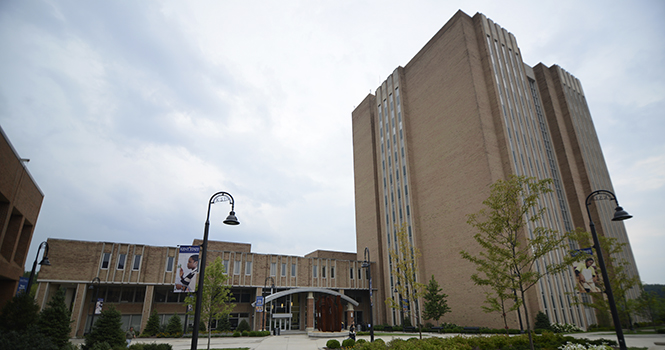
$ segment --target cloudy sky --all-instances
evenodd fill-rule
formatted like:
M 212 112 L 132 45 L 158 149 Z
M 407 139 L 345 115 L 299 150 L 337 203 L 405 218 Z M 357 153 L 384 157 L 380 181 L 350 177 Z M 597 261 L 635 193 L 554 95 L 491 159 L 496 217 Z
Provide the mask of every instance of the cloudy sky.
M 45 195 L 27 263 L 33 262 L 37 245 L 47 237 L 165 245 L 189 244 L 202 236 L 208 198 L 218 190 L 232 193 L 241 226 L 226 226 L 221 223 L 230 210 L 227 202 L 212 206 L 210 239 L 252 243 L 254 252 L 303 255 L 317 249 L 356 251 L 350 112 L 398 66 L 404 66 L 459 8 L 471 16 L 480 11 L 515 35 L 526 63 L 558 64 L 582 81 L 620 203 L 635 217 L 626 224 L 643 282 L 665 284 L 665 233 L 662 222 L 665 199 L 665 1 L 648 1 L 432 1 L 94 1 L 7 1 L 0 2 L 0 124 L 21 157 L 30 159 L 27 167 Z

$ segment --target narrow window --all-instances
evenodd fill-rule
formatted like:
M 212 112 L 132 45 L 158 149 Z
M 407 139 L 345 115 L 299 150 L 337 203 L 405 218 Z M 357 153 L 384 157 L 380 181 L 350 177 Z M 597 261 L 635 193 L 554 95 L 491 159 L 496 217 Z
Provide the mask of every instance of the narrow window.
M 281 276 L 284 277 L 286 276 L 287 270 L 287 265 L 286 263 L 282 263 L 281 268 Z
M 352 266 L 350 269 L 350 279 L 354 279 L 354 270 Z
M 276 263 L 271 263 L 270 268 L 270 276 L 276 276 Z
M 166 272 L 172 272 L 173 270 L 174 261 L 174 257 L 169 256 L 168 258 L 167 256 L 166 267 Z
M 227 274 L 229 273 L 229 269 L 230 261 L 228 260 L 223 260 L 224 273 Z
M 252 261 L 246 261 L 246 265 L 245 272 L 246 275 L 251 275 L 252 267 Z
M 124 270 L 126 255 L 127 254 L 119 254 L 118 257 L 118 262 L 117 269 L 120 270 Z
M 292 277 L 296 277 L 296 265 L 294 262 L 291 266 L 291 275 Z
M 313 270 L 312 268 L 313 274 L 313 278 L 318 278 L 318 267 L 315 263 L 315 265 L 313 265 Z
M 110 260 L 110 253 L 103 253 L 102 266 L 101 268 L 104 269 L 108 269 Z
M 326 278 L 326 267 L 324 266 L 322 266 L 322 278 Z
M 330 278 L 335 278 L 335 273 L 334 266 L 332 267 L 330 267 Z
M 138 270 L 140 269 L 141 259 L 141 255 L 134 255 L 134 260 L 132 270 Z
M 241 262 L 239 261 L 234 261 L 234 275 L 240 275 L 240 266 Z

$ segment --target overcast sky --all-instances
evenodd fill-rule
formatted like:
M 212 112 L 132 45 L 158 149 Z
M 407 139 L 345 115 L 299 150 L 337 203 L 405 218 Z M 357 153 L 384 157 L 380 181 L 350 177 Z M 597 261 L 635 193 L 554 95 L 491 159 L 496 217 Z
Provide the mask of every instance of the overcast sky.
M 212 206 L 210 239 L 252 243 L 253 252 L 303 255 L 318 249 L 356 251 L 351 111 L 398 66 L 404 66 L 459 8 L 471 16 L 480 11 L 515 35 L 526 64 L 558 64 L 581 80 L 620 203 L 635 217 L 625 222 L 643 282 L 665 283 L 665 233 L 663 227 L 665 195 L 665 1 L 641 1 L 417 1 L 6 1 L 0 1 L 0 124 L 21 157 L 30 159 L 27 167 L 45 195 L 26 265 L 31 266 L 38 244 L 48 238 L 58 238 L 174 246 L 202 237 L 208 198 L 219 190 L 233 194 L 240 227 L 221 224 L 230 209 L 227 202 Z

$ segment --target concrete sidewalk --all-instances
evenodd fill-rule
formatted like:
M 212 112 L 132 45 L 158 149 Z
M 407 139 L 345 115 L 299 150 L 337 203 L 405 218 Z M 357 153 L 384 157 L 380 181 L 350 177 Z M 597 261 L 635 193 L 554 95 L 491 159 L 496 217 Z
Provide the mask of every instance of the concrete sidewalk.
M 248 348 L 254 350 L 314 350 L 323 349 L 329 339 L 336 339 L 342 342 L 343 338 L 311 338 L 303 334 L 290 334 L 278 336 L 258 337 L 227 337 L 211 339 L 211 349 L 238 348 Z M 627 347 L 639 347 L 651 350 L 665 350 L 665 346 L 655 345 L 655 342 L 665 342 L 665 335 L 661 334 L 642 335 L 632 334 L 624 334 Z M 166 343 L 171 344 L 174 350 L 187 350 L 191 348 L 191 338 L 174 339 L 170 338 L 137 338 L 131 343 Z M 569 335 L 578 338 L 585 338 L 593 340 L 602 338 L 616 341 L 616 334 L 607 332 L 599 332 L 595 333 L 578 333 Z M 375 340 L 381 338 L 387 343 L 393 339 L 400 338 L 405 339 L 418 336 L 417 332 L 412 335 L 387 335 L 375 336 Z M 423 333 L 423 337 L 451 337 L 459 335 L 448 333 L 442 334 Z M 207 349 L 207 338 L 199 338 L 198 349 Z M 83 339 L 71 339 L 75 344 L 83 343 Z M 357 338 L 369 341 L 369 336 L 360 336 Z

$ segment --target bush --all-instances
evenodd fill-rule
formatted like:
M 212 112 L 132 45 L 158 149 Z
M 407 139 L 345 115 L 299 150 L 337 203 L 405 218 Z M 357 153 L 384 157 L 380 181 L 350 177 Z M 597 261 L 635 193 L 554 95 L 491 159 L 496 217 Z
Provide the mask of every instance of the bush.
M 171 334 L 182 334 L 183 327 L 181 319 L 177 314 L 174 314 L 169 320 L 165 332 Z
M 227 314 L 224 315 L 222 315 L 218 320 L 217 326 L 217 330 L 224 331 L 230 331 L 231 329 L 231 325 L 228 317 L 230 316 Z
M 145 328 L 142 333 L 141 336 L 145 337 L 149 337 L 154 336 L 158 333 L 160 332 L 160 323 L 158 315 L 156 311 L 153 311 L 149 318 Z
M 173 348 L 171 344 L 163 343 L 159 344 L 155 343 L 152 343 L 148 344 L 133 344 L 129 346 L 129 350 L 172 350 Z
M 365 339 L 358 339 L 356 342 L 356 344 L 361 344 L 367 342 Z
M 0 350 L 31 350 L 35 349 L 52 350 L 57 350 L 58 348 L 51 340 L 43 334 L 39 332 L 39 328 L 34 324 L 21 331 L 9 330 L 11 331 L 0 331 Z
M 665 328 L 660 328 L 655 331 L 660 334 L 665 334 Z
M 328 340 L 326 344 L 326 347 L 330 349 L 338 349 L 340 348 L 340 344 L 338 340 L 334 339 L 330 339 L 332 340 Z
M 354 347 L 356 342 L 354 339 L 349 338 L 344 340 L 343 339 L 342 346 L 345 348 L 349 347 Z
M 241 333 L 237 331 L 235 331 L 232 336 L 235 337 L 240 337 L 241 335 Z
M 549 319 L 547 315 L 541 311 L 539 311 L 536 316 L 535 325 L 535 329 L 549 330 L 551 329 L 551 325 Z
M 26 330 L 29 326 L 37 323 L 39 316 L 39 308 L 34 299 L 27 292 L 14 297 L 8 302 L 4 306 L 0 315 L 0 330 L 11 331 L 11 330 L 20 331 Z
M 249 336 L 249 331 L 245 330 L 243 330 L 241 334 L 243 335 L 241 336 L 245 336 L 243 337 Z
M 106 310 L 102 311 L 100 318 L 94 324 L 91 332 L 85 336 L 85 341 L 84 350 L 95 349 L 94 346 L 99 343 L 108 343 L 109 347 L 121 346 L 124 347 L 126 346 L 125 334 L 122 330 L 121 313 L 112 305 Z
M 236 330 L 241 332 L 246 331 L 250 331 L 251 329 L 247 321 L 248 320 L 243 319 L 239 324 Z
M 45 336 L 50 337 L 52 341 L 58 348 L 62 348 L 69 342 L 71 329 L 70 311 L 65 302 L 65 293 L 66 289 L 60 288 L 48 303 L 46 308 L 44 308 L 40 314 L 38 324 L 41 331 Z

